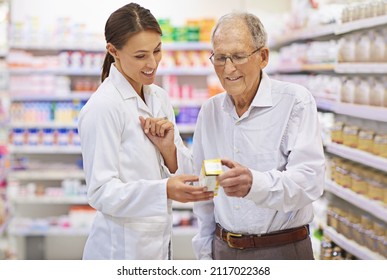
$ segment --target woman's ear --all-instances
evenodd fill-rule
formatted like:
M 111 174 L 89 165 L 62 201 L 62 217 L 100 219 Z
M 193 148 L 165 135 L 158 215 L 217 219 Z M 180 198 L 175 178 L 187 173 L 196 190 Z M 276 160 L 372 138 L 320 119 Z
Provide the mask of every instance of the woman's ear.
M 116 59 L 118 57 L 117 52 L 117 50 L 111 43 L 107 43 L 106 48 L 109 53 L 110 54 Z

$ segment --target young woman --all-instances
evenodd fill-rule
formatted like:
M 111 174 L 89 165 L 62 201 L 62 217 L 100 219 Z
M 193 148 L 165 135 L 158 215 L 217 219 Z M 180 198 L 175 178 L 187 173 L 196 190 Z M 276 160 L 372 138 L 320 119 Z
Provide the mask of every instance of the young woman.
M 106 23 L 105 34 L 107 52 L 102 70 L 102 83 L 82 109 L 79 116 L 79 126 L 89 202 L 97 211 L 94 223 L 84 249 L 83 259 L 171 259 L 172 200 L 187 202 L 212 199 L 213 195 L 203 187 L 192 186 L 191 182 L 198 181 L 196 176 L 183 174 L 192 174 L 192 160 L 190 151 L 185 147 L 176 127 L 173 109 L 164 90 L 153 84 L 158 66 L 161 59 L 161 30 L 157 21 L 150 11 L 134 3 L 130 3 L 112 13 Z

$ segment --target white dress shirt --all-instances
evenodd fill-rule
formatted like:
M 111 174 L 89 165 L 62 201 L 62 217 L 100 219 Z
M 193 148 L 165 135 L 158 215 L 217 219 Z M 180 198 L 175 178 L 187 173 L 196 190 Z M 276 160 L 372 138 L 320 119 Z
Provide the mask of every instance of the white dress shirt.
M 270 79 L 263 71 L 258 91 L 248 110 L 240 118 L 237 114 L 231 97 L 226 93 L 219 94 L 210 99 L 202 106 L 198 119 L 193 141 L 194 171 L 199 174 L 203 159 L 227 158 L 235 161 L 249 168 L 254 176 L 250 192 L 243 198 L 227 197 L 221 187 L 218 194 L 212 201 L 194 203 L 194 213 L 198 218 L 200 230 L 193 240 L 195 255 L 200 259 L 211 259 L 211 246 L 216 223 L 234 233 L 259 234 L 296 227 L 310 223 L 313 218 L 312 202 L 318 199 L 323 194 L 325 163 L 319 121 L 314 99 L 310 92 L 302 86 Z
M 98 211 L 85 247 L 83 259 L 169 259 L 172 222 L 172 215 L 171 200 L 167 199 L 166 183 L 170 173 L 168 169 L 164 164 L 161 154 L 145 134 L 140 124 L 139 116 L 150 117 L 167 117 L 170 121 L 175 122 L 173 109 L 169 101 L 167 92 L 156 85 L 144 85 L 145 104 L 130 84 L 116 68 L 113 64 L 110 70 L 109 77 L 104 81 L 82 109 L 79 116 L 79 129 L 86 182 L 88 187 L 88 203 Z M 178 166 L 176 173 L 192 173 L 192 156 L 189 150 L 184 146 L 178 130 L 175 124 L 175 144 L 177 148 Z

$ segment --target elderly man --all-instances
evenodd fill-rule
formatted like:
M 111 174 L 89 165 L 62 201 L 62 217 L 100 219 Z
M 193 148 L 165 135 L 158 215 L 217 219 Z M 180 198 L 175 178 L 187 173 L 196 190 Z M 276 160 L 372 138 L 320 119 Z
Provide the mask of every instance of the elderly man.
M 263 70 L 268 63 L 269 57 L 266 32 L 258 17 L 248 13 L 231 13 L 220 18 L 212 33 L 213 52 L 210 59 L 225 92 L 217 95 L 210 99 L 202 106 L 194 136 L 193 147 L 195 170 L 199 173 L 203 160 L 221 158 L 225 172 L 218 176 L 219 193 L 213 200 L 195 203 L 194 212 L 199 222 L 199 232 L 193 239 L 193 246 L 197 259 L 313 259 L 313 254 L 308 225 L 313 219 L 312 203 L 323 194 L 325 163 L 317 111 L 314 99 L 308 90 L 301 86 L 271 79 Z

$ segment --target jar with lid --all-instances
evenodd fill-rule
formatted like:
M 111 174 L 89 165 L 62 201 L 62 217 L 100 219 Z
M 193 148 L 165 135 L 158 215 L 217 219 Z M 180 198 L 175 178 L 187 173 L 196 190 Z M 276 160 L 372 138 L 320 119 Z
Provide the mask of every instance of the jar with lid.
M 332 243 L 329 239 L 325 238 L 324 238 L 321 243 L 320 248 L 320 259 L 323 260 L 331 260 L 332 258 Z
M 373 149 L 373 153 L 376 155 L 387 158 L 387 134 L 381 134 L 377 133 L 374 137 Z
M 343 252 L 342 248 L 341 248 L 337 246 L 335 246 L 334 248 L 333 246 L 332 255 L 332 260 L 341 260 L 345 259 L 343 257 Z
M 378 122 L 378 129 L 376 134 L 374 137 L 373 150 L 373 154 L 383 157 L 386 157 L 387 159 L 387 125 L 386 123 Z
M 344 123 L 341 121 L 335 121 L 331 128 L 331 141 L 334 143 L 342 144 L 343 142 L 343 131 Z
M 360 128 L 358 139 L 358 144 L 357 148 L 366 152 L 372 153 L 373 149 L 374 138 L 375 132 L 372 130 L 366 128 L 362 128 L 361 130 Z
M 337 209 L 338 211 L 338 208 L 331 205 L 329 205 L 327 211 L 327 222 L 328 226 L 329 226 L 337 230 L 338 226 L 338 221 L 339 215 Z
M 384 172 L 382 181 L 383 183 L 383 201 L 386 206 L 387 204 L 387 174 L 385 173 Z M 386 231 L 386 237 L 387 235 L 387 229 Z
M 345 188 L 350 188 L 351 186 L 351 180 L 350 173 L 353 166 L 352 162 L 345 160 L 343 160 L 340 165 L 338 165 L 336 166 L 336 170 L 338 177 L 339 181 L 337 183 L 341 186 Z
M 368 191 L 368 187 L 365 178 L 366 173 L 364 169 L 365 168 L 363 165 L 357 164 L 358 165 L 354 165 L 350 173 L 351 179 L 351 190 L 361 195 L 365 195 Z
M 375 79 L 373 84 L 371 85 L 370 92 L 370 105 L 374 106 L 383 107 L 383 105 L 385 90 L 384 86 L 381 80 L 377 79 Z
M 371 39 L 368 33 L 366 32 L 359 32 L 358 35 L 358 40 L 356 44 L 355 51 L 356 61 L 359 62 L 369 62 L 371 59 Z
M 344 125 L 343 132 L 343 144 L 350 147 L 355 148 L 357 147 L 358 143 L 358 138 L 359 126 L 354 124 L 350 124 L 348 123 Z
M 345 103 L 354 103 L 355 98 L 356 84 L 355 80 L 351 78 L 344 78 L 343 84 L 341 88 L 340 95 L 340 100 Z
M 367 195 L 370 199 L 379 201 L 383 201 L 384 197 L 383 178 L 382 179 L 383 174 L 380 172 L 375 171 L 372 176 L 368 182 L 368 193 Z
M 337 179 L 336 168 L 339 164 L 340 165 L 341 158 L 333 156 L 330 159 L 330 166 L 331 170 L 330 171 L 331 177 L 330 177 L 332 181 L 337 183 Z

